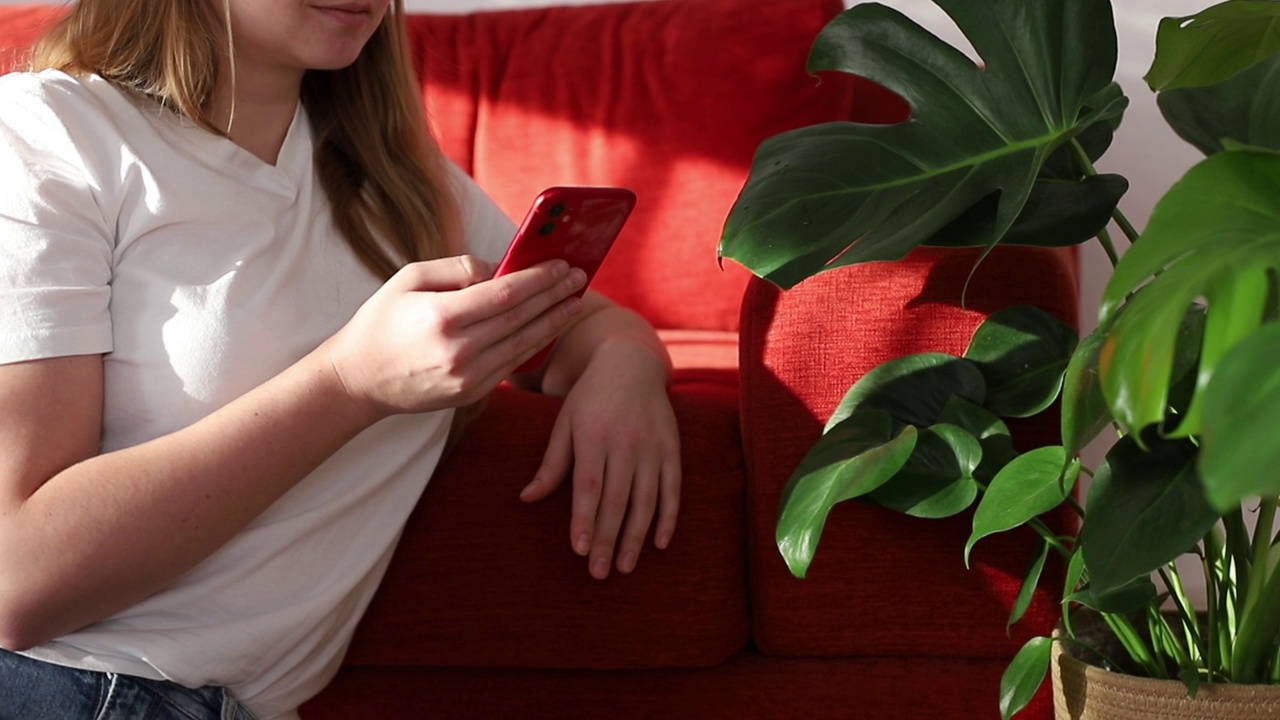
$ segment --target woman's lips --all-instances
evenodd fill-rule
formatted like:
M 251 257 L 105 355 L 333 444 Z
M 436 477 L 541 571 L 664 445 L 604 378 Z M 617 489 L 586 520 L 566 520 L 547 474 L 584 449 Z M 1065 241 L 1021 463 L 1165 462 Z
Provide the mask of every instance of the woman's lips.
M 317 11 L 334 21 L 347 27 L 356 28 L 362 27 L 367 21 L 371 11 L 369 5 L 364 3 L 345 3 L 336 5 L 314 6 Z

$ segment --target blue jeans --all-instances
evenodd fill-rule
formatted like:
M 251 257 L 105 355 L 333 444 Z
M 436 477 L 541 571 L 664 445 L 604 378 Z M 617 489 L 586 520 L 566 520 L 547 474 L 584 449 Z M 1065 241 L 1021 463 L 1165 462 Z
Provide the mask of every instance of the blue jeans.
M 152 680 L 117 674 L 88 671 L 54 665 L 0 650 L 0 720 L 255 720 L 224 688 L 211 686 L 197 689 L 190 689 L 171 682 Z

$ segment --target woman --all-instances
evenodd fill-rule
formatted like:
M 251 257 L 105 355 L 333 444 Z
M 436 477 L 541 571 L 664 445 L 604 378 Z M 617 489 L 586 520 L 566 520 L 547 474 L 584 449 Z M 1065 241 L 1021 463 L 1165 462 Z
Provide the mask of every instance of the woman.
M 557 261 L 492 280 L 488 277 L 515 228 L 463 174 L 446 162 L 428 136 L 406 57 L 402 0 L 82 0 L 37 50 L 32 71 L 0 79 L 0 84 L 0 408 L 0 717 L 289 717 L 330 679 L 390 557 L 396 536 L 440 457 L 455 409 L 476 403 L 542 345 L 561 337 L 541 374 L 516 380 L 566 398 L 542 466 L 521 495 L 530 502 L 546 496 L 572 473 L 571 544 L 596 578 L 633 569 L 651 523 L 660 549 L 674 533 L 680 483 L 676 423 L 665 392 L 670 360 L 644 321 L 591 293 L 576 301 L 583 274 Z

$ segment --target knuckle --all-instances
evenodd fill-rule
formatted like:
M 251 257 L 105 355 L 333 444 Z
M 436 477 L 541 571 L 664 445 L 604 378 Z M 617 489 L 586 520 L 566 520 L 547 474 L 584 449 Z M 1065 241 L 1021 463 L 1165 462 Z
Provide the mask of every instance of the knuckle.
M 454 256 L 454 259 L 462 275 L 474 281 L 482 278 L 484 274 L 484 269 L 482 264 L 475 256 L 467 254 Z
M 598 474 L 592 473 L 588 473 L 580 476 L 577 480 L 576 485 L 579 491 L 590 496 L 599 496 L 603 487 L 602 481 Z
M 640 484 L 632 490 L 631 503 L 634 512 L 638 512 L 645 515 L 651 515 L 656 507 L 658 495 L 656 487 L 650 484 Z
M 495 298 L 497 303 L 502 307 L 511 307 L 517 304 L 518 298 L 515 286 L 511 283 L 498 283 L 495 289 Z

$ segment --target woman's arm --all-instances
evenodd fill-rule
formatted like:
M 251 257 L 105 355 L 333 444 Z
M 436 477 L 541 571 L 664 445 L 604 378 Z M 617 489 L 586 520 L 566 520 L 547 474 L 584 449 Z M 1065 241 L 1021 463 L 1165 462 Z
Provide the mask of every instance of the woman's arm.
M 584 280 L 562 263 L 551 263 L 489 283 L 477 283 L 492 271 L 479 263 L 450 259 L 408 266 L 366 302 L 346 326 L 316 350 L 269 381 L 186 428 L 134 447 L 97 455 L 104 395 L 101 357 L 76 356 L 0 366 L 0 552 L 0 648 L 24 649 L 104 618 L 141 601 L 215 551 L 362 429 L 391 414 L 434 410 L 475 401 L 568 324 L 582 307 L 571 295 Z
M 587 556 L 589 572 L 599 580 L 608 576 L 612 564 L 625 574 L 634 569 L 655 514 L 654 545 L 665 549 L 675 530 L 681 483 L 678 430 L 667 392 L 671 371 L 669 354 L 649 324 L 637 314 L 617 306 L 595 293 L 587 292 L 585 313 L 562 336 L 540 379 L 543 393 L 566 396 L 541 467 L 520 497 L 532 502 L 551 494 L 572 471 L 573 491 L 570 544 L 579 555 Z

